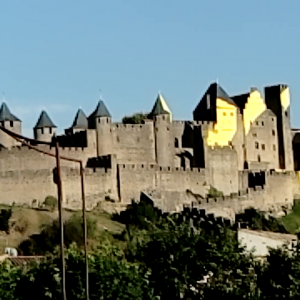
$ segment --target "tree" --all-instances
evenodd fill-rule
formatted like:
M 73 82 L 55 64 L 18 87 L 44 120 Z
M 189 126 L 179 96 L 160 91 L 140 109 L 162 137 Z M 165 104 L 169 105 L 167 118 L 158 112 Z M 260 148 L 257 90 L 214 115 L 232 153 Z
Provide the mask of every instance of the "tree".
M 136 113 L 130 116 L 127 116 L 123 117 L 122 122 L 124 124 L 142 124 L 142 123 L 145 119 L 149 118 L 149 114 L 147 113 Z

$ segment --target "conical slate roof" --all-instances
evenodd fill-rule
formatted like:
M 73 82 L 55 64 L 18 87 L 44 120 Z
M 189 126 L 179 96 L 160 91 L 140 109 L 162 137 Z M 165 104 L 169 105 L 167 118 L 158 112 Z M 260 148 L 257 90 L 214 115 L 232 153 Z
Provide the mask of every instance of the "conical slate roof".
M 55 128 L 58 126 L 54 125 L 54 124 L 46 112 L 43 110 L 41 113 L 41 114 L 34 128 L 41 128 L 50 127 Z
M 102 100 L 101 99 L 98 103 L 98 104 L 95 110 L 89 117 L 89 118 L 104 117 L 110 117 L 111 119 L 111 114 L 109 112 L 107 108 Z
M 19 121 L 20 123 L 20 119 L 19 119 L 15 116 L 12 114 L 11 113 L 6 103 L 3 102 L 0 109 L 0 121 Z
M 87 118 L 85 114 L 82 110 L 83 109 L 80 109 L 78 110 L 72 125 L 71 127 L 74 128 L 81 128 L 85 129 L 88 128 L 88 122 Z
M 154 115 L 169 114 L 171 115 L 171 111 L 168 105 L 165 100 L 161 94 L 159 94 L 157 98 L 151 113 L 151 115 L 156 116 Z

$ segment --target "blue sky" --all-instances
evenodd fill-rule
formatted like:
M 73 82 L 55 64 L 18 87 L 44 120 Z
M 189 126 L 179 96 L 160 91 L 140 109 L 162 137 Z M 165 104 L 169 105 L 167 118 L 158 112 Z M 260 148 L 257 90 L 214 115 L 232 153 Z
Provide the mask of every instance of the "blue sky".
M 115 121 L 120 121 L 123 116 L 140 111 L 150 111 L 157 95 L 160 90 L 170 105 L 175 119 L 191 119 L 193 109 L 211 82 L 217 80 L 230 95 L 247 92 L 252 85 L 262 90 L 263 86 L 281 83 L 290 84 L 292 95 L 292 125 L 300 127 L 300 120 L 296 117 L 300 107 L 300 73 L 300 35 L 299 0 L 280 1 L 264 0 L 212 0 L 208 1 L 192 0 L 98 0 L 82 1 L 0 0 L 0 93 L 4 92 L 6 100 L 12 112 L 23 120 L 23 132 L 29 136 L 42 108 L 46 109 L 61 131 L 70 126 L 79 106 L 88 114 L 94 109 L 99 98 L 99 89 Z

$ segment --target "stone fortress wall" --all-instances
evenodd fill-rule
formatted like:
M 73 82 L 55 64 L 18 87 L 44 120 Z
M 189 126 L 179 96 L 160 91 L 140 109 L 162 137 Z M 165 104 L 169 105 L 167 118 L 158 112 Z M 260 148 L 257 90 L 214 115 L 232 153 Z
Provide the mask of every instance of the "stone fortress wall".
M 71 127 L 66 130 L 66 135 L 58 136 L 60 155 L 83 160 L 85 167 L 85 186 L 88 208 L 95 207 L 100 200 L 111 199 L 120 203 L 130 203 L 132 199 L 139 200 L 141 193 L 149 193 L 161 209 L 167 211 L 175 211 L 190 203 L 227 217 L 251 206 L 262 210 L 275 209 L 292 205 L 294 199 L 299 193 L 297 170 L 293 165 L 298 166 L 298 156 L 292 151 L 296 147 L 293 142 L 297 136 L 290 127 L 288 86 L 278 86 L 268 88 L 268 98 L 265 103 L 256 89 L 246 94 L 230 98 L 218 84 L 212 84 L 195 110 L 193 121 L 173 121 L 171 113 L 163 97 L 159 94 L 150 117 L 141 124 L 128 124 L 112 123 L 110 114 L 102 101 L 88 118 L 79 110 Z M 10 204 L 14 203 L 31 205 L 43 202 L 47 195 L 56 195 L 56 186 L 53 181 L 53 169 L 55 165 L 55 159 L 15 143 L 1 133 L 0 138 L 0 189 L 0 203 Z M 62 160 L 63 206 L 76 209 L 80 209 L 80 181 L 78 164 Z M 56 127 L 44 111 L 34 129 L 37 138 L 51 143 Z M 0 124 L 13 132 L 21 133 L 21 121 L 12 115 L 5 104 L 0 110 Z M 223 197 L 213 198 L 206 198 L 212 186 L 223 193 Z M 39 145 L 40 149 L 54 153 L 54 148 L 46 145 Z

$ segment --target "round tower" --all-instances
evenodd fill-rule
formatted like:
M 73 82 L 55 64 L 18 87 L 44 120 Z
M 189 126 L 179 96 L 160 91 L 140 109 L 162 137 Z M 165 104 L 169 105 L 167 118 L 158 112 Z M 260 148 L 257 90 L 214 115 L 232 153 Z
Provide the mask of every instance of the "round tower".
M 101 100 L 100 100 L 95 110 L 89 117 L 89 127 L 96 130 L 97 155 L 102 156 L 112 154 L 113 150 L 112 140 L 111 125 L 111 115 L 108 110 L 103 101 Z
M 154 120 L 155 149 L 156 153 L 156 161 L 159 166 L 173 166 L 174 162 L 175 148 L 173 137 L 172 128 L 172 115 L 170 110 L 165 100 L 161 94 L 159 94 L 152 110 L 151 114 Z
M 6 103 L 3 102 L 0 109 L 0 125 L 13 132 L 21 135 L 22 131 L 22 127 L 21 120 L 19 119 L 11 113 Z M 0 130 L 0 146 L 2 146 L 6 148 L 11 148 L 11 147 L 20 145 L 20 143 L 14 139 L 4 132 Z
M 43 110 L 34 128 L 34 138 L 39 141 L 47 142 L 51 142 L 54 134 L 56 133 L 56 127 L 46 112 Z

